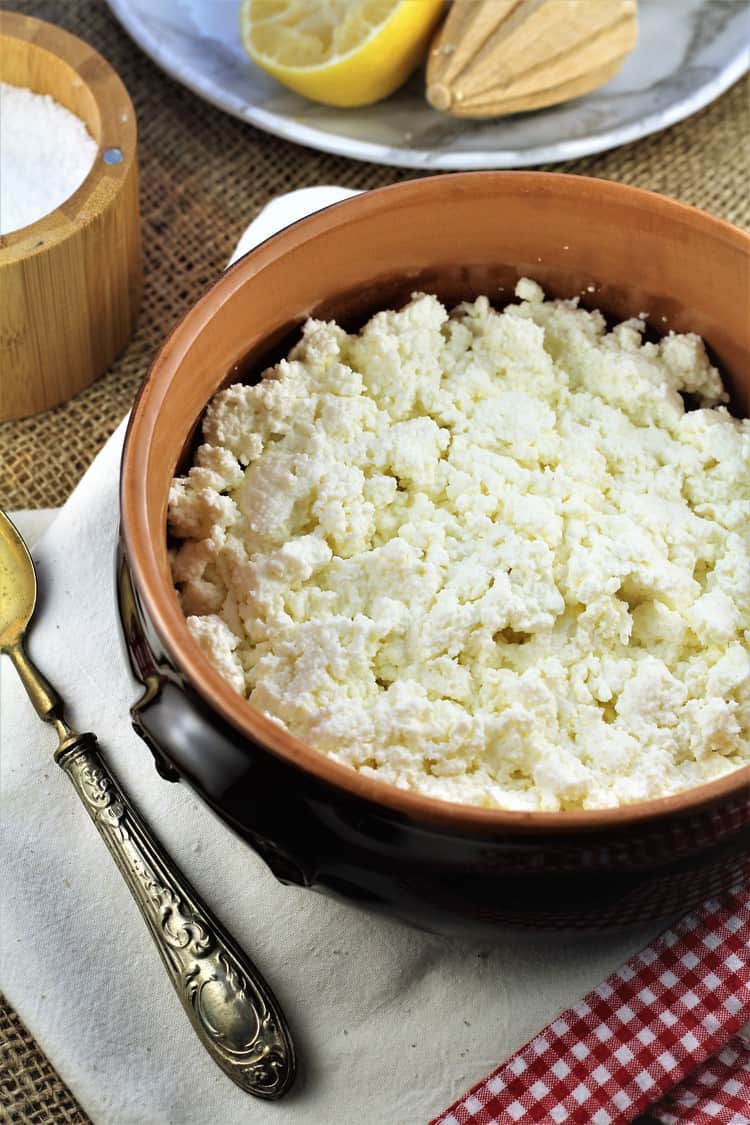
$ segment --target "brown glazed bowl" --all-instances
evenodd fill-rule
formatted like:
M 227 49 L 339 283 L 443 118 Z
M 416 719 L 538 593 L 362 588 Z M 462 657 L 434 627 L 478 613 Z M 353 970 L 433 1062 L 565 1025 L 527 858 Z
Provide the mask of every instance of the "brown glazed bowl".
M 748 875 L 750 844 L 750 767 L 679 795 L 616 809 L 551 813 L 486 810 L 423 797 L 362 776 L 305 746 L 241 699 L 206 661 L 187 629 L 172 586 L 167 553 L 166 510 L 170 479 L 190 453 L 205 404 L 217 389 L 231 381 L 255 377 L 266 362 L 283 356 L 306 316 L 335 317 L 347 327 L 357 326 L 376 310 L 403 303 L 415 289 L 436 293 L 448 303 L 486 293 L 502 305 L 521 275 L 533 276 L 554 298 L 583 294 L 583 303 L 618 319 L 647 311 L 656 330 L 696 331 L 703 336 L 733 390 L 735 411 L 747 413 L 750 389 L 750 235 L 671 199 L 613 183 L 557 174 L 501 172 L 432 177 L 378 190 L 337 204 L 282 231 L 242 259 L 191 309 L 160 350 L 134 408 L 123 454 L 121 492 L 120 612 L 133 669 L 146 690 L 132 711 L 135 728 L 149 744 L 165 777 L 183 778 L 259 853 L 281 880 L 325 889 L 439 931 L 490 935 L 503 925 L 583 929 L 623 926 L 679 912 Z

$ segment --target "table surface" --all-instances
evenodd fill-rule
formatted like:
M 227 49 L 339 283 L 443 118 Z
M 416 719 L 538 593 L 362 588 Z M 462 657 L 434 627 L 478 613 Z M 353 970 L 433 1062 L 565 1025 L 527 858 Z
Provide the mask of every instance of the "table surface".
M 126 84 L 137 109 L 146 290 L 137 330 L 127 350 L 93 386 L 58 408 L 27 420 L 0 424 L 0 508 L 47 507 L 61 504 L 129 407 L 150 360 L 169 329 L 221 271 L 243 229 L 273 196 L 299 187 L 329 183 L 363 190 L 415 177 L 418 173 L 361 163 L 304 149 L 260 132 L 217 111 L 162 74 L 127 37 L 102 3 L 80 0 L 15 0 L 14 9 L 59 24 L 89 42 L 111 62 Z M 746 77 L 701 113 L 657 135 L 607 153 L 555 166 L 555 170 L 603 177 L 669 194 L 742 226 L 750 226 L 750 169 L 746 147 L 750 129 L 750 81 Z M 0 1122 L 82 1125 L 87 1119 L 11 1008 L 0 1001 Z

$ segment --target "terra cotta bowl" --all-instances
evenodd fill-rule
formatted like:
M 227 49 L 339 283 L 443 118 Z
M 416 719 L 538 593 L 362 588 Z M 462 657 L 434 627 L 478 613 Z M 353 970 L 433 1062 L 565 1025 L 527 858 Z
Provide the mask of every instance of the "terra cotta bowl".
M 166 510 L 170 479 L 189 451 L 205 405 L 222 384 L 256 376 L 267 361 L 282 356 L 307 315 L 334 317 L 351 328 L 378 309 L 403 303 L 416 288 L 437 294 L 448 303 L 486 293 L 502 304 L 521 275 L 535 277 L 552 297 L 576 296 L 616 319 L 647 312 L 658 330 L 695 331 L 703 336 L 732 389 L 736 411 L 747 413 L 750 387 L 750 237 L 738 229 L 673 200 L 613 183 L 556 174 L 502 172 L 433 177 L 383 189 L 339 203 L 286 229 L 243 258 L 189 311 L 158 353 L 133 412 L 123 455 L 121 493 L 120 609 L 131 662 L 146 691 L 133 708 L 134 725 L 150 746 L 165 777 L 186 779 L 221 817 L 249 842 L 282 880 L 326 889 L 437 930 L 490 934 L 504 924 L 575 929 L 621 926 L 682 911 L 748 873 L 750 846 L 750 766 L 685 793 L 616 809 L 558 813 L 485 810 L 419 796 L 360 775 L 303 745 L 240 698 L 207 662 L 187 630 L 171 581 L 167 553 Z

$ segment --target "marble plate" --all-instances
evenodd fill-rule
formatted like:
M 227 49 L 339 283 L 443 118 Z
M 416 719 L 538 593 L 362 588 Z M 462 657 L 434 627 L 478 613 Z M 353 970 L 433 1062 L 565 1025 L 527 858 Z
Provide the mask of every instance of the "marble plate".
M 679 121 L 711 102 L 746 71 L 750 62 L 750 7 L 745 0 L 640 0 L 641 32 L 639 44 L 615 79 L 589 95 L 557 107 L 486 121 L 459 121 L 429 108 L 423 97 L 423 77 L 419 74 L 387 101 L 364 109 L 342 110 L 316 105 L 285 89 L 261 72 L 244 54 L 238 29 L 239 0 L 106 0 L 113 13 L 138 44 L 166 72 L 206 100 L 261 129 L 297 143 L 357 159 L 399 166 L 447 170 L 519 167 L 580 157 L 633 141 Z

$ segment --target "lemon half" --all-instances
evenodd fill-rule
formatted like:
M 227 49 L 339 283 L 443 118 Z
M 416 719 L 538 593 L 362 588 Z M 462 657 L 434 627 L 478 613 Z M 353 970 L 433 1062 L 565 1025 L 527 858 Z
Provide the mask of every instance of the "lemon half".
M 443 10 L 443 0 L 243 0 L 241 10 L 241 30 L 243 45 L 255 63 L 286 86 L 317 102 L 342 107 L 367 105 L 387 97 L 406 80 L 425 55 L 432 32 Z

